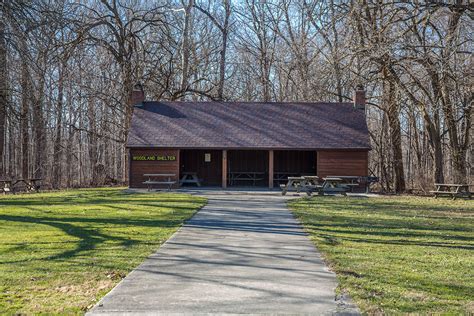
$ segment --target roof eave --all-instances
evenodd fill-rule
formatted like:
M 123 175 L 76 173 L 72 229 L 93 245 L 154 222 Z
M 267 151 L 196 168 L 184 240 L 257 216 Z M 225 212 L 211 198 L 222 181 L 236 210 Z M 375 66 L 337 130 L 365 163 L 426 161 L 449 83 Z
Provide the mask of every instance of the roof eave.
M 201 150 L 206 150 L 204 149 L 213 150 L 303 150 L 307 151 L 311 150 L 320 151 L 369 151 L 373 149 L 370 146 L 366 147 L 233 147 L 211 146 L 172 146 L 150 145 L 127 145 L 126 148 L 131 149 L 170 149 Z

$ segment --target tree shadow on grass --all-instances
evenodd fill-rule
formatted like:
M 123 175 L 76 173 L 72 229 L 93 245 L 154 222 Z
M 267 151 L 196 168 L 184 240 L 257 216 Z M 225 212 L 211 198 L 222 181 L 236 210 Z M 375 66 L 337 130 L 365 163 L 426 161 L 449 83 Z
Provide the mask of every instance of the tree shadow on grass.
M 467 226 L 456 223 L 450 225 L 438 219 L 436 224 L 431 224 L 423 218 L 424 221 L 416 222 L 410 220 L 410 218 L 405 219 L 401 218 L 397 220 L 395 219 L 390 220 L 386 219 L 382 222 L 382 220 L 373 220 L 341 215 L 333 216 L 332 215 L 317 215 L 314 219 L 308 220 L 308 225 L 316 227 L 324 227 L 324 226 L 343 229 L 348 232 L 357 229 L 354 233 L 390 235 L 410 235 L 415 237 L 419 236 L 426 237 L 442 237 L 440 233 L 441 232 L 450 237 L 462 239 L 465 237 L 453 234 L 457 233 L 467 233 L 472 232 L 472 227 Z M 436 231 L 438 234 L 429 234 Z M 372 231 L 367 231 L 368 228 Z
M 419 201 L 403 200 L 376 200 L 379 198 L 365 199 L 366 200 L 355 199 L 352 197 L 343 198 L 339 197 L 314 197 L 302 201 L 298 201 L 294 204 L 306 205 L 312 207 L 318 207 L 320 206 L 326 208 L 330 207 L 332 210 L 343 211 L 359 211 L 394 214 L 392 215 L 401 215 L 410 211 L 433 212 L 444 212 L 449 213 L 455 211 L 473 214 L 474 212 L 474 202 L 472 206 L 466 205 L 459 205 L 454 201 L 449 201 L 449 203 L 442 204 L 439 200 L 435 201 L 425 200 Z
M 330 244 L 336 244 L 342 241 L 346 241 L 360 243 L 366 243 L 386 245 L 393 245 L 412 246 L 444 248 L 457 249 L 470 250 L 474 250 L 474 246 L 446 243 L 435 241 L 415 241 L 407 239 L 377 239 L 365 237 L 361 237 L 337 236 L 331 234 L 327 234 L 319 232 L 315 232 L 315 235 L 325 239 L 325 243 Z M 326 230 L 330 232 L 330 230 Z
M 190 200 L 180 199 L 158 199 L 149 198 L 137 199 L 138 198 L 131 199 L 127 199 L 125 195 L 120 198 L 112 199 L 109 197 L 98 198 L 90 197 L 86 198 L 68 197 L 58 197 L 36 198 L 13 199 L 9 200 L 0 200 L 0 205 L 5 206 L 32 206 L 39 205 L 43 206 L 60 205 L 99 205 L 112 203 L 117 204 L 143 203 L 149 206 L 155 206 L 151 203 L 161 202 L 169 207 L 170 203 L 174 203 L 181 204 L 186 203 L 195 204 L 199 204 L 198 202 L 191 199 Z
M 314 234 L 323 238 L 330 243 L 334 242 L 335 240 L 367 243 L 405 245 L 439 247 L 461 249 L 474 250 L 474 246 L 472 236 L 461 235 L 460 233 L 466 234 L 471 231 L 468 227 L 447 227 L 440 224 L 434 227 L 429 227 L 417 224 L 410 223 L 400 220 L 385 221 L 384 224 L 376 220 L 372 221 L 359 218 L 322 216 L 315 216 L 314 218 L 302 220 L 305 224 Z M 421 238 L 430 240 L 418 240 Z
M 414 205 L 392 201 L 387 202 L 372 200 L 372 203 L 352 204 L 346 199 L 328 199 L 326 203 L 320 200 L 312 201 L 317 203 L 309 203 L 307 209 L 305 205 L 298 205 L 299 210 L 295 211 L 308 228 L 312 230 L 314 235 L 320 236 L 329 244 L 342 240 L 365 243 L 423 246 L 470 250 L 474 250 L 473 238 L 468 233 L 472 232 L 472 225 L 461 216 L 458 216 L 459 210 L 452 207 L 434 207 L 430 205 Z M 436 220 L 428 216 L 436 213 Z M 471 214 L 470 208 L 462 213 Z M 445 213 L 443 217 L 440 212 L 442 209 Z M 421 210 L 424 215 L 419 215 Z
M 36 259 L 37 260 L 67 260 L 79 255 L 80 253 L 94 249 L 99 245 L 108 241 L 114 241 L 123 247 L 127 247 L 141 243 L 140 240 L 109 235 L 100 232 L 98 229 L 86 228 L 70 223 L 88 223 L 107 224 L 127 226 L 158 227 L 163 227 L 168 228 L 175 227 L 183 222 L 180 220 L 142 220 L 136 219 L 132 220 L 126 219 L 109 219 L 69 218 L 42 217 L 16 216 L 0 215 L 0 220 L 24 223 L 29 223 L 47 225 L 59 229 L 68 235 L 79 239 L 77 246 L 73 249 L 64 251 L 55 255 Z M 12 261 L 4 261 L 1 263 L 19 263 L 32 260 L 29 258 L 24 260 Z

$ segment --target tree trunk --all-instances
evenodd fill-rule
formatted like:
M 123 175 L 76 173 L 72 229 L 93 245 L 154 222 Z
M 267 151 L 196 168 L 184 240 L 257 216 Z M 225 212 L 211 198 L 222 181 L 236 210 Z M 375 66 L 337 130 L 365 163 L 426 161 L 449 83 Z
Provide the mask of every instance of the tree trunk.
M 434 171 L 434 177 L 435 183 L 444 183 L 445 179 L 444 178 L 444 160 L 443 155 L 442 140 L 440 134 L 440 121 L 438 111 L 436 109 L 433 117 L 434 123 L 430 121 L 427 125 L 429 140 L 433 153 L 434 159 L 435 170 Z
M 75 157 L 73 154 L 74 152 L 74 143 L 75 133 L 73 127 L 73 123 L 70 122 L 69 124 L 68 133 L 66 151 L 66 161 L 68 162 L 67 167 L 67 179 L 66 183 L 67 187 L 71 187 L 78 183 L 73 182 L 78 178 L 74 175 L 74 171 L 76 164 L 75 160 L 74 163 Z
M 182 58 L 181 65 L 182 69 L 181 84 L 182 99 L 185 100 L 185 93 L 188 87 L 189 66 L 190 48 L 190 37 L 189 33 L 191 25 L 191 17 L 192 19 L 191 11 L 194 4 L 194 0 L 189 0 L 187 4 L 184 9 L 185 14 L 184 17 L 184 24 L 182 36 Z
M 405 185 L 404 168 L 401 141 L 401 132 L 399 116 L 399 108 L 397 102 L 397 94 L 395 82 L 390 78 L 384 77 L 384 99 L 386 103 L 385 107 L 387 115 L 390 131 L 391 146 L 394 165 L 394 171 L 395 175 L 394 182 L 394 188 L 397 193 L 405 192 Z
M 88 138 L 89 142 L 88 147 L 90 167 L 91 177 L 90 185 L 94 186 L 98 184 L 96 182 L 97 176 L 95 172 L 97 163 L 97 139 L 96 120 L 95 116 L 96 110 L 94 106 L 93 98 L 89 98 L 87 102 L 88 104 L 87 112 L 87 116 L 89 128 Z
M 331 22 L 331 27 L 333 34 L 334 38 L 334 42 L 332 46 L 332 50 L 334 69 L 334 73 L 336 81 L 336 91 L 338 98 L 338 102 L 343 102 L 342 76 L 341 66 L 339 52 L 339 38 L 338 33 L 336 27 L 336 19 L 332 17 Z M 335 17 L 335 7 L 334 0 L 330 0 L 330 5 L 331 15 Z
M 385 141 L 385 135 L 388 134 L 386 121 L 388 116 L 384 115 L 383 116 L 381 127 L 380 140 L 381 147 L 380 154 L 380 161 L 382 180 L 382 187 L 384 182 L 385 184 L 385 191 L 391 191 L 391 183 L 389 174 L 387 171 L 386 159 L 385 150 L 388 147 Z
M 4 176 L 6 171 L 5 168 L 4 161 L 6 137 L 6 126 L 7 104 L 8 100 L 7 93 L 7 84 L 8 72 L 7 65 L 7 50 L 5 36 L 5 26 L 3 14 L 0 17 L 0 176 Z
M 34 144 L 35 148 L 35 156 L 34 173 L 34 177 L 39 178 L 44 178 L 45 174 L 44 170 L 47 158 L 46 149 L 47 151 L 46 144 L 45 132 L 44 127 L 45 125 L 43 113 L 44 91 L 44 77 L 43 75 L 39 78 L 38 89 L 38 94 L 33 107 L 33 132 L 35 140 Z
M 433 120 L 432 120 L 429 112 L 426 105 L 416 98 L 414 94 L 407 87 L 401 80 L 395 70 L 389 65 L 387 65 L 387 69 L 391 78 L 395 81 L 398 87 L 402 89 L 415 106 L 417 106 L 422 113 L 425 124 L 426 129 L 428 133 L 429 139 L 429 143 L 433 152 L 435 167 L 434 178 L 435 182 L 442 183 L 444 182 L 443 164 L 443 157 L 441 139 L 439 131 L 439 120 L 438 115 L 436 111 L 435 112 Z
M 57 189 L 61 187 L 62 165 L 62 160 L 61 162 L 62 154 L 61 146 L 62 136 L 62 128 L 63 106 L 63 97 L 64 81 L 64 77 L 65 65 L 61 64 L 58 71 L 59 75 L 58 84 L 57 114 L 56 129 L 56 133 L 54 142 L 53 155 L 53 182 L 52 184 L 53 188 Z
M 263 102 L 267 102 L 271 100 L 270 91 L 270 64 L 268 46 L 268 42 L 266 24 L 267 23 L 264 12 L 265 8 L 265 2 L 259 2 L 259 14 L 258 18 L 259 30 L 256 31 L 260 32 L 257 34 L 260 42 L 260 60 L 261 74 L 262 92 Z
M 448 83 L 450 79 L 446 78 L 442 82 L 442 87 L 441 91 L 442 99 L 443 109 L 445 120 L 444 120 L 449 132 L 450 153 L 453 167 L 453 183 L 466 183 L 466 173 L 467 169 L 466 162 L 466 152 L 467 148 L 464 148 L 463 144 L 459 142 L 457 129 L 456 122 L 453 111 L 453 106 L 449 94 Z
M 123 63 L 122 72 L 124 88 L 124 98 L 126 102 L 125 120 L 123 134 L 123 140 L 122 147 L 123 145 L 122 166 L 122 173 L 121 178 L 124 183 L 128 181 L 128 156 L 127 152 L 125 148 L 127 141 L 131 123 L 133 112 L 134 106 L 132 98 L 132 89 L 133 81 L 132 66 L 130 61 Z
M 225 17 L 224 24 L 221 29 L 222 35 L 222 46 L 220 54 L 219 80 L 218 91 L 217 96 L 218 100 L 223 100 L 223 94 L 225 81 L 226 61 L 227 42 L 228 38 L 228 29 L 229 19 L 231 12 L 230 4 L 230 0 L 224 0 L 225 13 Z
M 22 171 L 21 175 L 24 180 L 29 179 L 29 171 L 28 169 L 29 165 L 28 136 L 28 126 L 29 104 L 31 100 L 30 95 L 29 72 L 26 55 L 27 49 L 26 43 L 26 39 L 22 36 L 20 36 L 20 44 L 22 56 L 21 65 L 21 88 L 22 94 L 20 116 L 21 151 Z
M 66 92 L 65 100 L 67 105 L 66 110 L 69 115 L 66 117 L 67 135 L 67 141 L 65 153 L 67 163 L 66 166 L 66 174 L 67 176 L 66 181 L 66 185 L 69 189 L 69 187 L 77 186 L 77 180 L 78 178 L 75 172 L 77 169 L 77 159 L 74 153 L 75 145 L 74 141 L 76 132 L 74 127 L 76 126 L 77 117 L 77 113 L 73 108 L 78 105 L 73 103 L 73 99 L 71 95 L 73 90 L 70 84 Z

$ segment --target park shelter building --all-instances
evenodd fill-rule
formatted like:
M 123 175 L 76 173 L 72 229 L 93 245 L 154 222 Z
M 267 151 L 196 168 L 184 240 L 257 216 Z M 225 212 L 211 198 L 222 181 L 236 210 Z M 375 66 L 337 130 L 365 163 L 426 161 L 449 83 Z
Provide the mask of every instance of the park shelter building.
M 368 176 L 368 152 L 370 148 L 369 138 L 365 115 L 365 91 L 359 87 L 355 92 L 354 102 L 339 103 L 273 102 L 172 102 L 144 101 L 144 92 L 138 85 L 134 90 L 132 99 L 135 104 L 127 146 L 129 150 L 129 187 L 134 188 L 147 187 L 142 183 L 148 179 L 143 174 L 155 173 L 175 174 L 173 181 L 179 181 L 182 173 L 195 172 L 204 186 L 219 186 L 225 188 L 235 186 L 249 186 L 274 187 L 286 182 L 287 176 L 314 175 L 324 177 L 329 175 L 360 176 Z

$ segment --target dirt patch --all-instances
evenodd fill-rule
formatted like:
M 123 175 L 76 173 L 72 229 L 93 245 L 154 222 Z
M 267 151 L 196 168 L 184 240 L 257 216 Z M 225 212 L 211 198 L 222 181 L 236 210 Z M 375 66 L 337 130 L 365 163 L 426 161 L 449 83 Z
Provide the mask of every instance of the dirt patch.
M 68 314 L 72 311 L 77 310 L 85 311 L 93 307 L 97 301 L 100 294 L 111 289 L 117 284 L 119 280 L 114 280 L 107 278 L 98 280 L 92 279 L 80 283 L 55 285 L 48 287 L 31 287 L 28 291 L 28 295 L 23 299 L 30 301 L 34 301 L 35 303 L 30 310 L 21 310 L 20 313 L 30 314 L 39 313 L 64 313 Z

